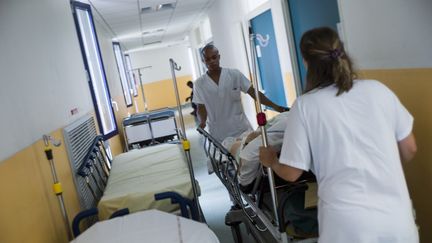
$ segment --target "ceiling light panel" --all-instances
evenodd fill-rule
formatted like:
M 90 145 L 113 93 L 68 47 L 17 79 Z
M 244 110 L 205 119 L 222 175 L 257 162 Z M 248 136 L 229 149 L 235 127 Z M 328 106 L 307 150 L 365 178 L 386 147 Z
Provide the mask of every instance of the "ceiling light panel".
M 170 10 L 171 11 L 175 9 L 176 5 L 176 1 L 164 1 L 150 2 L 146 1 L 144 5 L 141 5 L 141 11 L 140 9 L 141 14 L 145 15 L 146 14 L 151 14 L 157 12 L 161 12 Z
M 115 34 L 117 36 L 127 36 L 125 37 L 137 36 L 132 38 L 127 38 L 121 41 L 127 49 L 132 49 L 142 45 L 144 42 L 161 40 L 163 35 L 163 42 L 173 40 L 184 37 L 184 35 L 193 24 L 195 22 L 199 21 L 202 15 L 215 0 L 137 0 L 109 0 L 91 0 L 92 3 Z M 141 8 L 149 7 L 153 10 L 159 9 L 159 11 L 153 11 L 147 14 L 141 14 Z M 151 32 L 143 35 L 142 32 Z M 163 31 L 156 31 L 159 29 L 163 29 Z

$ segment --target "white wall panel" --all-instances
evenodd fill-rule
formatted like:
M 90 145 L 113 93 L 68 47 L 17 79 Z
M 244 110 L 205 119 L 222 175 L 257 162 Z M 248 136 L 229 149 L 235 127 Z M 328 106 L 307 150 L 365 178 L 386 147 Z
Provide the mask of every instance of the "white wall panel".
M 188 55 L 188 50 L 186 45 L 176 45 L 174 46 L 142 51 L 133 52 L 129 53 L 131 60 L 132 66 L 134 69 L 148 66 L 152 67 L 142 70 L 141 69 L 143 83 L 148 83 L 172 78 L 169 60 L 171 57 L 181 67 L 181 71 L 176 71 L 176 76 L 192 75 L 192 71 L 190 61 Z
M 341 18 L 348 49 L 355 62 L 356 66 L 360 69 L 403 68 L 432 67 L 432 1 L 428 0 L 364 0 L 360 1 L 344 0 L 339 0 L 339 6 L 341 13 Z
M 89 112 L 93 111 L 93 106 L 86 78 L 80 49 L 69 1 L 65 0 L 44 0 L 40 1 L 26 0 L 15 1 L 9 0 L 0 2 L 0 34 L 1 38 L 0 53 L 0 109 L 2 113 L 0 121 L 0 162 L 42 138 L 42 135 L 63 127 Z M 78 114 L 71 116 L 70 109 L 78 108 Z

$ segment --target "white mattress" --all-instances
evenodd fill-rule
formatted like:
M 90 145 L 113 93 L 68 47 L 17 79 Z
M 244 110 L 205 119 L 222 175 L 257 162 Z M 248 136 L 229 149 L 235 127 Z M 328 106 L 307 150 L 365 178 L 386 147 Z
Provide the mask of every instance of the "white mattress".
M 99 222 L 89 228 L 76 238 L 72 243 L 93 243 L 97 242 L 110 243 L 158 243 L 173 242 L 196 243 L 220 243 L 215 234 L 205 224 L 181 217 L 155 210 L 149 210 L 129 215 L 123 217 L 119 217 L 109 220 Z
M 110 175 L 104 194 L 98 205 L 100 219 L 107 219 L 113 212 L 126 207 L 132 212 L 144 210 L 152 208 L 168 212 L 174 211 L 178 209 L 178 205 L 172 205 L 169 200 L 154 201 L 154 195 L 161 192 L 172 191 L 176 192 L 189 199 L 193 199 L 193 194 L 187 162 L 181 145 L 175 144 L 163 144 L 138 150 L 133 150 L 127 153 L 124 153 L 114 158 Z

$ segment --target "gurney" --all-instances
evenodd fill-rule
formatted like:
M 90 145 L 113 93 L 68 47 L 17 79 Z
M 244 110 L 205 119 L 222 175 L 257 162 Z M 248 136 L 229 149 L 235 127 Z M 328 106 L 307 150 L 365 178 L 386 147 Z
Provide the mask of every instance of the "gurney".
M 124 119 L 123 122 L 125 146 L 127 150 L 134 148 L 139 148 L 151 145 L 162 143 L 179 139 L 176 121 L 175 118 L 175 113 L 173 109 L 166 108 L 166 109 L 157 110 L 149 112 L 138 113 Z
M 233 236 L 236 242 L 242 242 L 239 224 L 244 223 L 249 232 L 250 232 L 257 242 L 267 243 L 272 242 L 290 242 L 307 243 L 318 242 L 315 237 L 310 238 L 300 237 L 292 233 L 288 234 L 289 229 L 286 224 L 289 219 L 284 218 L 286 207 L 290 197 L 294 192 L 305 191 L 308 189 L 308 180 L 302 180 L 295 183 L 290 183 L 282 186 L 278 186 L 277 191 L 279 197 L 277 212 L 278 218 L 275 220 L 271 205 L 264 205 L 264 196 L 265 192 L 253 193 L 246 193 L 241 190 L 237 177 L 239 169 L 238 163 L 234 157 L 219 142 L 203 129 L 197 128 L 198 132 L 204 136 L 204 149 L 212 164 L 214 171 L 227 190 L 234 204 L 231 210 L 227 212 L 225 219 L 226 225 L 230 226 L 232 230 Z M 258 192 L 261 182 L 265 181 L 262 176 L 256 179 L 253 191 Z
M 90 149 L 85 161 L 79 169 L 78 174 L 86 180 L 87 188 L 91 193 L 97 205 L 99 212 L 99 219 L 107 219 L 115 212 L 124 208 L 128 208 L 131 213 L 148 209 L 157 209 L 168 212 L 173 212 L 179 209 L 179 205 L 175 204 L 171 204 L 168 200 L 156 200 L 154 196 L 164 192 L 175 192 L 186 200 L 193 201 L 194 197 L 189 175 L 188 167 L 185 156 L 180 144 L 176 143 L 172 144 L 167 143 L 136 150 L 121 154 L 116 157 L 111 161 L 106 154 L 101 137 L 97 137 Z M 192 211 L 200 209 L 192 207 Z
M 173 81 L 176 91 L 177 105 L 182 131 L 177 130 L 174 110 L 168 109 L 137 115 L 125 120 L 125 136 L 129 135 L 129 138 L 125 137 L 127 150 L 130 144 L 139 146 L 156 145 L 122 154 L 111 160 L 109 149 L 105 147 L 103 136 L 98 136 L 92 141 L 94 129 L 88 129 L 87 124 L 77 124 L 77 132 L 86 138 L 83 142 L 71 146 L 70 150 L 75 151 L 72 160 L 83 155 L 83 150 L 88 150 L 84 158 L 77 161 L 76 184 L 83 185 L 79 188 L 81 205 L 84 210 L 77 215 L 74 220 L 74 232 L 77 236 L 80 231 L 80 223 L 82 219 L 86 219 L 87 227 L 101 219 L 120 217 L 138 211 L 150 209 L 157 209 L 168 212 L 176 212 L 180 209 L 181 216 L 201 222 L 205 222 L 198 200 L 199 188 L 194 176 L 190 151 L 190 143 L 187 139 L 185 129 L 174 71 L 180 69 L 171 58 L 170 63 L 173 75 Z M 127 128 L 136 128 L 137 124 L 149 127 L 141 134 L 136 134 Z M 148 145 L 149 140 L 145 131 L 149 131 L 151 139 Z
M 119 209 L 128 207 L 131 212 L 141 211 L 147 209 L 157 209 L 168 212 L 172 212 L 178 209 L 178 205 L 170 204 L 167 200 L 155 201 L 154 195 L 162 192 L 173 191 L 178 193 L 186 198 L 193 199 L 193 193 L 190 181 L 188 168 L 184 157 L 184 153 L 179 144 L 162 144 L 159 145 L 124 153 L 114 158 L 111 172 L 103 195 L 98 204 L 100 218 L 104 219 Z

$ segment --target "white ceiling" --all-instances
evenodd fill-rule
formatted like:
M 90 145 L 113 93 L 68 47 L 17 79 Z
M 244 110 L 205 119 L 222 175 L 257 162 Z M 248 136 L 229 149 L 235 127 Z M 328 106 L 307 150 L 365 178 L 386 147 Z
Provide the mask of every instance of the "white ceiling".
M 149 46 L 153 44 L 168 43 L 177 42 L 183 40 L 189 31 L 205 16 L 208 9 L 215 0 L 88 0 L 93 8 L 93 14 L 95 18 L 105 23 L 109 27 L 111 33 L 122 45 L 125 50 L 131 50 Z M 156 11 L 154 10 L 158 5 L 172 3 L 176 6 L 172 9 L 168 9 Z M 141 9 L 149 6 L 153 10 L 149 13 L 141 13 Z

